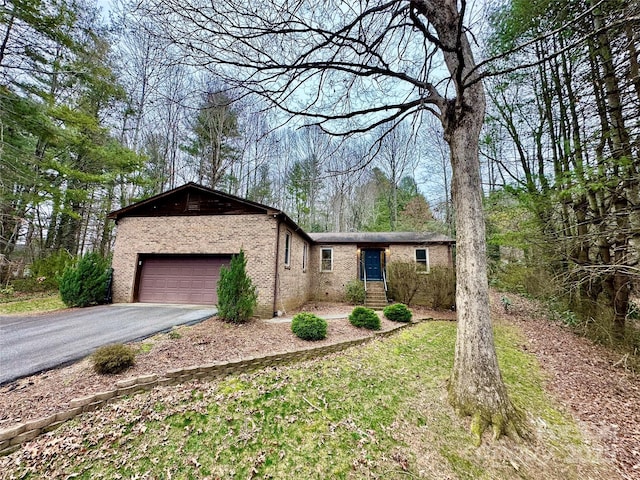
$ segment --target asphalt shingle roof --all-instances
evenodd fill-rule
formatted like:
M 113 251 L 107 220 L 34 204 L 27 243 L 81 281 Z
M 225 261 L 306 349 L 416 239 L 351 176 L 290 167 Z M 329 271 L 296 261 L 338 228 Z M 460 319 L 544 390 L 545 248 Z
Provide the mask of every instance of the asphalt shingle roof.
M 425 232 L 325 232 L 321 233 L 308 233 L 315 243 L 355 243 L 359 244 L 374 243 L 409 243 L 414 244 L 441 243 L 455 243 L 455 240 L 445 235 L 439 233 Z

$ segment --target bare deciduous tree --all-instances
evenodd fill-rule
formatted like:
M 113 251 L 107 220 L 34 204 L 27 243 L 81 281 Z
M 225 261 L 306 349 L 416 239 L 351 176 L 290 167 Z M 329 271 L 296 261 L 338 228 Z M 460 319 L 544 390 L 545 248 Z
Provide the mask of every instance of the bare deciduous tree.
M 401 122 L 393 130 L 385 134 L 384 125 L 378 128 L 383 130 L 380 133 L 379 149 L 377 153 L 375 162 L 386 175 L 390 182 L 391 192 L 389 192 L 389 205 L 391 230 L 395 231 L 398 227 L 398 192 L 401 179 L 409 174 L 413 175 L 417 159 L 416 150 L 415 138 L 406 122 Z
M 233 82 L 263 96 L 289 114 L 300 116 L 330 132 L 344 134 L 369 131 L 383 124 L 389 131 L 405 118 L 430 113 L 440 120 L 451 152 L 453 201 L 457 216 L 458 328 L 454 366 L 449 386 L 450 400 L 460 414 L 473 416 L 472 427 L 479 441 L 485 428 L 492 425 L 495 437 L 518 427 L 519 418 L 508 397 L 498 366 L 489 311 L 486 250 L 479 158 L 479 137 L 485 114 L 485 94 L 470 42 L 470 33 L 465 23 L 467 2 L 451 0 L 403 0 L 346 2 L 331 0 L 324 2 L 271 0 L 260 5 L 234 0 L 203 2 L 196 0 L 145 0 L 140 5 L 161 22 L 157 33 L 183 50 L 186 61 L 215 70 Z
M 638 26 L 638 2 L 585 2 L 554 2 L 551 8 L 533 14 L 527 2 L 514 1 L 505 5 L 496 18 L 491 47 L 497 51 L 510 50 L 515 38 L 532 37 L 529 47 L 496 66 L 504 70 L 533 65 L 526 73 L 496 79 L 490 89 L 493 106 L 490 117 L 492 128 L 487 156 L 505 181 L 520 188 L 526 198 L 524 202 L 537 218 L 540 231 L 546 240 L 545 253 L 553 255 L 546 263 L 553 266 L 567 292 L 568 307 L 583 317 L 612 321 L 616 337 L 623 338 L 632 287 L 637 281 L 639 223 L 636 212 L 640 185 L 638 165 L 639 129 L 633 125 L 639 111 L 637 83 L 623 77 L 637 69 L 637 51 L 626 30 Z M 560 30 L 569 18 L 573 23 L 571 29 Z

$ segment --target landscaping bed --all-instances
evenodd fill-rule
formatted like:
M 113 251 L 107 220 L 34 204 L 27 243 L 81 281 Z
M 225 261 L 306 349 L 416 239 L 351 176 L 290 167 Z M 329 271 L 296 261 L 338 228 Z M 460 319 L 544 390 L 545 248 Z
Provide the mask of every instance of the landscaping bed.
M 501 356 L 509 361 L 501 365 L 514 402 L 530 414 L 531 442 L 508 438 L 493 442 L 489 431 L 481 447 L 476 447 L 466 419 L 459 419 L 445 398 L 445 384 L 451 369 L 457 327 L 451 322 L 424 322 L 388 337 L 321 358 L 208 380 L 195 380 L 175 386 L 160 386 L 150 391 L 114 402 L 62 424 L 57 430 L 26 443 L 16 452 L 0 459 L 0 478 L 222 478 L 335 479 L 378 478 L 506 479 L 510 478 L 588 480 L 619 478 L 610 463 L 604 460 L 578 426 L 544 390 L 542 374 L 533 355 L 522 352 L 516 328 L 503 325 L 496 328 L 496 342 Z
M 566 327 L 548 321 L 546 312 L 533 302 L 513 296 L 506 314 L 499 294 L 492 293 L 493 318 L 500 325 L 505 325 L 520 333 L 518 348 L 535 355 L 545 375 L 545 386 L 562 408 L 579 421 L 579 427 L 596 453 L 610 460 L 617 468 L 621 479 L 640 479 L 640 415 L 637 408 L 640 403 L 640 387 L 638 375 L 626 368 L 623 357 L 574 334 Z M 213 318 L 193 327 L 182 327 L 169 334 L 163 334 L 133 345 L 139 352 L 135 368 L 118 375 L 104 376 L 94 374 L 88 360 L 20 380 L 0 388 L 0 430 L 18 422 L 40 417 L 66 408 L 71 399 L 110 389 L 119 381 L 130 377 L 156 373 L 160 375 L 169 370 L 220 361 L 238 360 L 242 358 L 341 342 L 370 336 L 372 332 L 354 327 L 345 319 L 329 320 L 327 339 L 319 342 L 307 342 L 299 339 L 291 332 L 289 323 L 253 321 L 245 325 L 230 325 Z M 310 304 L 301 309 L 320 315 L 348 314 L 353 307 L 339 304 Z M 456 316 L 453 312 L 435 312 L 414 308 L 414 319 L 434 317 L 451 320 Z M 418 449 L 425 447 L 411 434 L 416 425 L 400 425 L 405 434 L 397 433 L 399 438 Z M 170 395 L 195 388 L 192 383 L 172 388 Z M 428 471 L 429 458 L 424 457 L 416 468 Z M 398 325 L 382 319 L 382 330 Z M 445 386 L 443 382 L 436 387 L 443 400 Z M 511 442 L 494 447 L 509 450 Z M 118 407 L 121 401 L 110 407 L 120 411 L 129 407 Z M 315 400 L 311 399 L 310 411 L 317 407 Z M 512 373 L 503 367 L 503 374 L 508 378 Z M 585 472 L 584 478 L 601 478 Z M 402 464 L 406 457 L 399 455 L 396 460 Z M 160 390 L 154 398 L 168 391 Z
M 299 339 L 291 331 L 290 323 L 273 323 L 261 320 L 255 320 L 239 325 L 225 323 L 214 317 L 194 326 L 177 328 L 171 333 L 160 334 L 143 341 L 129 344 L 139 351 L 134 367 L 122 373 L 113 375 L 100 375 L 94 372 L 89 359 L 18 380 L 0 387 L 0 430 L 19 422 L 42 417 L 68 408 L 70 400 L 115 388 L 116 382 L 131 377 L 153 374 L 162 375 L 168 370 L 205 364 L 220 361 L 231 361 L 253 356 L 257 356 L 337 343 L 372 336 L 372 331 L 353 327 L 346 318 L 353 307 L 341 304 L 326 304 L 312 303 L 299 310 L 304 309 L 327 315 L 344 314 L 345 319 L 329 320 L 326 340 L 310 342 Z M 452 312 L 436 312 L 423 309 L 415 311 L 418 318 L 441 317 L 453 317 Z M 399 325 L 382 318 L 382 331 L 387 330 Z

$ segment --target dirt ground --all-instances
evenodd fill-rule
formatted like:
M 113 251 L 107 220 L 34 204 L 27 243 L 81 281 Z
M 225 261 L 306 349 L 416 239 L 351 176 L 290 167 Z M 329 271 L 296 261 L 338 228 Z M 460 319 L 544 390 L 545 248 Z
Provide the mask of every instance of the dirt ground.
M 548 321 L 546 313 L 534 302 L 514 296 L 508 296 L 512 303 L 507 314 L 503 312 L 500 294 L 492 293 L 493 318 L 516 326 L 522 331 L 525 341 L 522 347 L 536 356 L 542 368 L 547 374 L 547 389 L 588 431 L 589 436 L 600 444 L 603 453 L 613 461 L 624 479 L 640 479 L 640 376 L 626 367 L 624 355 L 613 352 L 573 333 L 569 328 Z
M 589 436 L 615 464 L 624 479 L 640 479 L 640 377 L 627 369 L 623 357 L 574 334 L 568 329 L 547 320 L 544 312 L 533 302 L 512 296 L 508 314 L 504 312 L 499 294 L 492 293 L 492 312 L 494 320 L 517 326 L 523 333 L 523 348 L 536 356 L 548 377 L 547 388 L 560 404 L 580 421 Z M 162 374 L 170 369 L 299 349 L 309 345 L 291 333 L 289 323 L 274 323 L 255 320 L 243 325 L 230 325 L 213 318 L 195 326 L 178 328 L 179 339 L 163 333 L 134 345 L 141 350 L 133 368 L 119 375 L 103 376 L 93 372 L 89 359 L 61 368 L 31 376 L 0 387 L 0 430 L 23 421 L 37 418 L 65 409 L 71 399 L 114 388 L 117 380 L 152 373 Z M 341 304 L 311 303 L 302 309 L 321 315 L 344 314 L 344 319 L 329 320 L 327 339 L 315 344 L 322 345 L 370 336 L 371 332 L 351 326 L 346 317 L 353 307 Z M 455 319 L 455 313 L 413 308 L 415 318 Z M 390 329 L 395 324 L 383 319 L 382 329 Z

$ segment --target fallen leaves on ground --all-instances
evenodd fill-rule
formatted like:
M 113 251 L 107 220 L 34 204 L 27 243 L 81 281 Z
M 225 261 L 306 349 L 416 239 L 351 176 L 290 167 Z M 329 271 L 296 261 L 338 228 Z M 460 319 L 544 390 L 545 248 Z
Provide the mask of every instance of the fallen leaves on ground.
M 535 355 L 548 376 L 547 387 L 551 394 L 578 419 L 606 456 L 612 458 L 624 479 L 640 479 L 640 385 L 638 376 L 626 369 L 620 355 L 576 335 L 569 329 L 548 320 L 548 315 L 534 302 L 512 295 L 508 313 L 504 312 L 500 294 L 493 292 L 492 297 L 492 314 L 494 319 L 518 326 L 525 339 L 523 348 Z M 151 373 L 161 374 L 170 369 L 297 349 L 310 345 L 291 334 L 289 323 L 276 324 L 255 321 L 245 325 L 232 325 L 211 319 L 195 326 L 179 329 L 180 339 L 162 335 L 143 341 L 152 344 L 151 351 L 137 356 L 137 364 L 133 369 L 119 375 L 103 376 L 94 373 L 88 360 L 20 380 L 0 388 L 0 430 L 21 421 L 37 418 L 67 408 L 70 399 L 110 389 L 121 379 Z M 47 458 L 63 454 L 72 462 L 75 452 L 83 451 L 82 427 L 76 436 L 62 438 L 53 436 L 44 443 L 26 443 L 21 454 L 45 462 Z M 135 402 L 146 402 L 147 408 L 137 405 L 139 428 L 144 429 L 144 419 L 150 420 L 162 415 L 150 408 L 161 394 L 164 402 L 181 406 L 190 393 L 190 384 L 181 387 L 161 388 Z M 328 338 L 313 345 L 329 344 L 369 336 L 370 332 L 352 327 L 347 320 L 333 320 L 329 322 Z M 113 403 L 94 413 L 93 424 L 115 416 L 131 415 L 130 404 Z M 343 305 L 309 304 L 303 309 L 319 314 L 349 313 L 352 307 Z M 420 309 L 414 312 L 415 318 L 435 318 L 454 319 L 453 312 L 436 312 Z M 116 447 L 124 429 L 108 431 L 109 437 L 95 437 L 91 442 L 109 442 Z M 198 411 L 199 400 L 188 402 L 190 411 Z M 400 456 L 393 456 L 402 470 L 406 460 Z M 383 320 L 383 329 L 393 324 Z M 166 478 L 172 478 L 169 470 Z M 310 400 L 318 409 L 316 401 Z M 135 420 L 126 416 L 128 422 Z
M 613 460 L 624 478 L 631 479 L 640 479 L 640 377 L 624 368 L 624 363 L 620 361 L 621 355 L 576 334 L 561 324 L 549 321 L 546 313 L 536 302 L 510 295 L 513 304 L 509 307 L 509 314 L 504 314 L 499 294 L 492 293 L 493 318 L 516 325 L 522 332 L 527 341 L 523 348 L 534 354 L 545 372 L 549 373 L 547 388 L 588 430 L 591 437 L 597 439 L 604 456 Z

